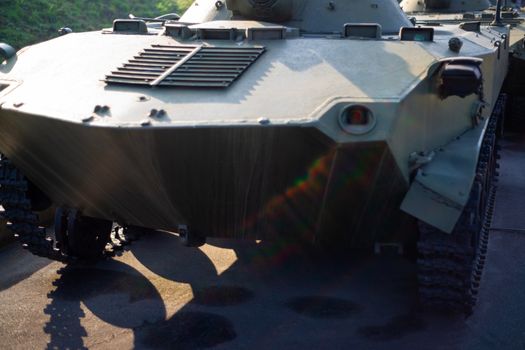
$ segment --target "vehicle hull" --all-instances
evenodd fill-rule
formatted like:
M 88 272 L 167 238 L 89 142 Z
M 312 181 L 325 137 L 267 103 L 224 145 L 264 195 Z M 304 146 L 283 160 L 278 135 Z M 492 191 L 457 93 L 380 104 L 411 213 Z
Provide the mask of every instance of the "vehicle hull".
M 389 237 L 380 236 L 381 232 L 395 232 L 403 218 L 398 208 L 408 187 L 386 143 L 378 142 L 338 145 L 312 126 L 238 126 L 215 128 L 117 128 L 93 127 L 10 111 L 0 118 L 0 147 L 19 168 L 58 205 L 80 209 L 84 214 L 139 226 L 175 230 L 182 223 L 208 236 L 261 239 L 290 237 L 313 241 L 344 241 L 349 246 L 369 246 L 376 241 L 388 241 Z

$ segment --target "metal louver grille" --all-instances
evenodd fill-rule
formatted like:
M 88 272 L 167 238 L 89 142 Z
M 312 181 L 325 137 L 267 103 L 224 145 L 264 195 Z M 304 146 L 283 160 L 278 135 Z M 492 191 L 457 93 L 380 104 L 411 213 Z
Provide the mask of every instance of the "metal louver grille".
M 180 46 L 167 48 L 155 45 L 151 48 L 147 48 L 136 56 L 131 59 L 121 67 L 107 75 L 105 81 L 110 83 L 149 85 L 165 73 L 169 69 L 190 53 L 196 47 L 186 46 Z
M 105 77 L 105 82 L 109 84 L 130 84 L 152 86 L 183 87 L 203 87 L 224 88 L 230 86 L 265 50 L 262 46 L 247 47 L 222 47 L 200 46 L 176 46 L 154 45 L 150 48 L 145 49 L 122 66 Z

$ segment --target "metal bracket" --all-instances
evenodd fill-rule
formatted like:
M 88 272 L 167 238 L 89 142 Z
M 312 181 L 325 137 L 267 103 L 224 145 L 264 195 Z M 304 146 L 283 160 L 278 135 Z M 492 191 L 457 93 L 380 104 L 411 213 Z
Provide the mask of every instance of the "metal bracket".
M 180 236 L 187 236 L 189 232 L 188 226 L 186 225 L 181 224 L 177 226 L 177 232 L 178 232 Z
M 177 230 L 179 234 L 179 237 L 183 245 L 187 247 L 199 247 L 205 244 L 206 240 L 205 236 L 199 234 L 199 232 L 189 228 L 187 225 L 182 224 L 177 226 Z
M 474 103 L 472 114 L 472 126 L 475 127 L 479 125 L 484 119 L 483 115 L 483 111 L 487 104 L 484 100 L 479 100 Z
M 429 163 L 434 159 L 435 153 L 434 151 L 430 151 L 426 152 L 422 151 L 423 152 L 414 152 L 409 155 L 409 165 L 412 171 L 413 170 L 414 170 Z

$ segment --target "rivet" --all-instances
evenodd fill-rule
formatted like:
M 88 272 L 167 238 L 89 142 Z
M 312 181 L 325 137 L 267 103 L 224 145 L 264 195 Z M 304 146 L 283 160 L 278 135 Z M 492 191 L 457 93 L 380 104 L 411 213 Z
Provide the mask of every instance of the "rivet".
M 138 101 L 140 102 L 144 102 L 149 100 L 150 99 L 146 96 L 142 95 L 138 97 Z
M 151 109 L 150 114 L 149 112 L 149 117 L 151 118 L 156 117 L 158 113 L 157 109 Z
M 159 118 L 165 117 L 167 114 L 168 113 L 164 110 L 162 109 L 158 111 L 157 116 Z
M 258 119 L 258 123 L 262 125 L 266 125 L 270 123 L 270 120 L 267 118 L 262 117 Z
M 149 126 L 151 125 L 151 121 L 149 120 L 144 120 L 139 124 L 142 126 Z
M 110 107 L 106 105 L 105 105 L 101 107 L 101 112 L 103 113 L 107 113 L 110 109 Z

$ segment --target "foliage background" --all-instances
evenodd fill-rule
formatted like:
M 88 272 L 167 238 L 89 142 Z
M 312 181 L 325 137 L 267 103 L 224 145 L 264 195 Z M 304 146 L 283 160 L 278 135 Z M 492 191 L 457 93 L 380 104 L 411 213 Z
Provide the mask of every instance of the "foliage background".
M 25 46 L 57 36 L 57 30 L 63 27 L 69 27 L 76 32 L 95 30 L 110 26 L 115 18 L 127 18 L 130 13 L 136 16 L 155 17 L 167 13 L 175 12 L 181 14 L 191 4 L 193 0 L 0 0 L 0 42 L 5 42 L 19 49 Z

